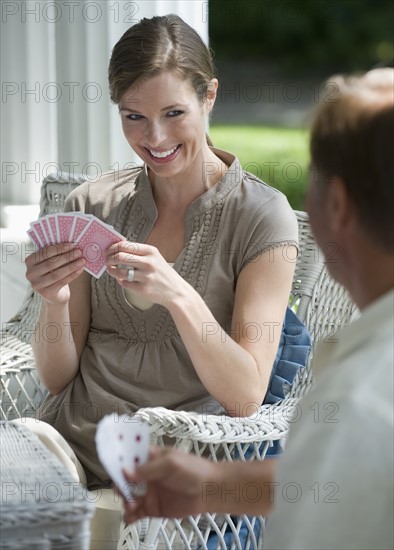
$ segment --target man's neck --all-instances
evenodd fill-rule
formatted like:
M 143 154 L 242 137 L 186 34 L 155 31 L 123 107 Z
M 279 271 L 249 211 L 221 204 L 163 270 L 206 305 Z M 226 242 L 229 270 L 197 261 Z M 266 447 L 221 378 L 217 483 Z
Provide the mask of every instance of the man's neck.
M 359 266 L 352 270 L 353 274 L 347 285 L 350 294 L 360 310 L 362 310 L 388 292 L 393 289 L 394 283 L 394 259 L 392 255 L 379 251 L 375 250 L 366 251 L 364 256 L 360 258 Z

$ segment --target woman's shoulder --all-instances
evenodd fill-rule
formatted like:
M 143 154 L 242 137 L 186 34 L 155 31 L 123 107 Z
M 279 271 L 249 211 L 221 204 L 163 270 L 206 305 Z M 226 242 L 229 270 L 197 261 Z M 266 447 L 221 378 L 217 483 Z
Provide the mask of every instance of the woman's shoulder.
M 272 201 L 272 204 L 285 204 L 290 208 L 287 198 L 281 191 L 265 182 L 252 173 L 245 171 L 243 173 L 242 186 L 244 187 L 243 192 L 246 192 L 250 197 L 252 201 L 257 201 L 260 206 Z
M 237 219 L 236 228 L 232 223 L 232 230 L 240 240 L 242 235 L 248 240 L 252 235 L 254 240 L 268 243 L 289 242 L 298 242 L 298 222 L 294 211 L 288 201 L 286 195 L 279 190 L 266 183 L 250 172 L 242 171 L 242 180 L 236 188 L 229 205 L 230 214 L 236 212 L 236 216 L 228 216 L 233 220 Z
M 232 208 L 236 210 L 239 216 L 243 215 L 248 222 L 253 221 L 255 223 L 260 220 L 267 224 L 270 221 L 275 224 L 281 222 L 294 224 L 296 221 L 296 216 L 284 193 L 268 184 L 250 172 L 242 171 L 242 178 L 239 185 L 235 187 L 233 195 L 231 199 Z

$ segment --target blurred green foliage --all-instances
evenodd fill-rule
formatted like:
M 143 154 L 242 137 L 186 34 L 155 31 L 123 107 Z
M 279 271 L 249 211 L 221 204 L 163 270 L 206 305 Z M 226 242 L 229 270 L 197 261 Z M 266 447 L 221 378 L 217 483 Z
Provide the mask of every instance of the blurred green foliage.
M 280 190 L 286 195 L 292 207 L 298 210 L 304 210 L 304 197 L 307 184 L 309 159 L 308 142 L 309 134 L 306 130 L 271 127 L 234 125 L 211 125 L 209 134 L 214 146 L 230 152 L 237 156 L 244 170 L 251 172 L 267 183 Z
M 394 2 L 390 0 L 210 0 L 206 3 L 204 15 L 209 21 L 210 44 L 214 52 L 221 79 L 221 62 L 226 61 L 226 67 L 234 67 L 235 79 L 241 69 L 245 72 L 248 67 L 261 66 L 271 75 L 276 73 L 286 77 L 324 77 L 334 73 L 366 70 L 379 65 L 392 65 L 394 57 Z M 225 125 L 212 124 L 209 133 L 214 145 L 236 154 L 245 170 L 252 172 L 264 181 L 284 192 L 293 208 L 304 210 L 304 199 L 308 177 L 308 132 L 303 129 L 231 124 L 230 112 Z
M 209 22 L 210 43 L 218 59 L 244 59 L 255 60 L 275 66 L 289 74 L 314 72 L 367 70 L 379 64 L 391 64 L 394 57 L 393 35 L 394 5 L 393 0 L 208 0 L 206 7 L 206 16 Z

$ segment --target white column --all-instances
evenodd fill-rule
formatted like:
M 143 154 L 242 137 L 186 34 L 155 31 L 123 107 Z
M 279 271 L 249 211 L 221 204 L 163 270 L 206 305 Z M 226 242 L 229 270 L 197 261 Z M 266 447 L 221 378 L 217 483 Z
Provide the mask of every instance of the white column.
M 2 118 L 1 131 L 2 202 L 25 204 L 38 202 L 40 185 L 47 163 L 57 158 L 56 125 L 56 96 L 57 92 L 54 51 L 54 28 L 44 19 L 40 10 L 40 3 L 28 0 L 24 2 L 19 0 L 11 2 L 3 1 L 1 5 L 1 69 L 2 91 L 1 116 Z
M 106 64 L 105 68 L 107 72 L 109 62 L 113 48 L 127 29 L 141 19 L 141 5 L 147 2 L 136 1 L 132 2 L 126 0 L 121 0 L 113 2 L 108 2 L 107 21 L 107 43 Z M 118 110 L 118 106 L 113 104 L 109 98 L 108 83 L 106 83 L 106 90 L 108 95 L 109 115 L 110 150 L 109 150 L 111 169 L 116 170 L 122 169 L 130 163 L 140 163 L 139 157 L 132 151 L 123 134 L 120 117 Z

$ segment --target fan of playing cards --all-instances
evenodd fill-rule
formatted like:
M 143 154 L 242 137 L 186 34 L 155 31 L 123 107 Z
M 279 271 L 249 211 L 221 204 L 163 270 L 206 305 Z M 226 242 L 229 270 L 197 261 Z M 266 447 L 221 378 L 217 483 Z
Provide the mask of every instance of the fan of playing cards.
M 129 502 L 134 495 L 140 495 L 145 493 L 145 484 L 131 485 L 128 483 L 123 473 L 123 469 L 134 472 L 136 466 L 145 463 L 148 459 L 150 439 L 148 426 L 130 416 L 124 415 L 119 416 L 115 413 L 104 417 L 98 424 L 96 434 L 96 446 L 99 458 L 101 462 L 118 488 Z
M 30 238 L 37 246 L 40 249 L 49 245 L 54 245 L 66 242 L 70 242 L 75 243 L 75 247 L 81 250 L 86 263 L 84 269 L 98 279 L 106 271 L 105 258 L 105 252 L 108 247 L 117 242 L 126 239 L 111 226 L 103 222 L 94 216 L 78 212 L 72 212 L 70 213 L 56 213 L 45 216 L 30 224 L 32 226 L 27 232 Z

